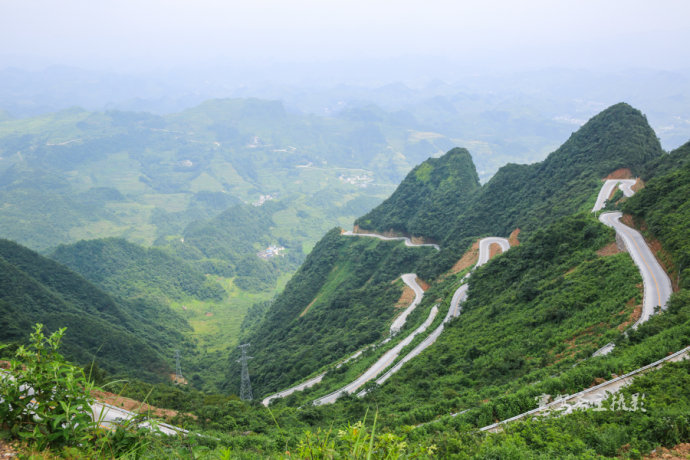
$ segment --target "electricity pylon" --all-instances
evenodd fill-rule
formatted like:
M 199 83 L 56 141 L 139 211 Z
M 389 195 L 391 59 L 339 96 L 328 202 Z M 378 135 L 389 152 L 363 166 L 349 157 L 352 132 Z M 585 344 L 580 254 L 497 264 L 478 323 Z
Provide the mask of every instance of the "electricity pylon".
M 175 350 L 176 367 L 176 371 L 175 380 L 178 383 L 182 383 L 183 379 L 180 362 L 180 354 L 179 350 Z
M 242 363 L 241 378 L 241 384 L 240 399 L 246 401 L 251 401 L 253 398 L 249 374 L 248 371 L 247 360 L 253 358 L 248 356 L 246 350 L 250 345 L 249 343 L 238 346 L 242 351 L 242 357 L 237 361 Z

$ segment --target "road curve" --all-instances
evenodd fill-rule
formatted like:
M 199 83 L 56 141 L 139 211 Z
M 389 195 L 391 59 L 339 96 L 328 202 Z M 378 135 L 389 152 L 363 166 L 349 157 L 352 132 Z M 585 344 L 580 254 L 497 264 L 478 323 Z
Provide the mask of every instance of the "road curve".
M 629 197 L 635 194 L 631 187 L 637 182 L 633 179 L 611 179 L 605 181 L 598 194 L 596 202 L 592 211 L 598 211 L 602 209 L 612 193 L 617 184 L 622 192 L 623 190 L 624 196 Z
M 493 244 L 498 244 L 500 247 L 502 252 L 505 252 L 510 249 L 510 245 L 509 241 L 505 238 L 495 237 L 487 237 L 480 240 L 479 245 L 479 254 L 478 261 L 475 267 L 478 267 L 488 262 L 490 258 L 490 246 Z
M 441 250 L 438 244 L 425 243 L 415 243 L 408 237 L 387 237 L 379 234 L 373 233 L 355 233 L 351 231 L 346 231 L 341 234 L 347 236 L 352 236 L 371 237 L 380 239 L 386 241 L 395 241 L 397 240 L 404 241 L 406 246 L 411 247 L 432 247 L 437 250 Z
M 101 427 L 113 429 L 129 420 L 135 419 L 139 414 L 125 410 L 109 404 L 96 401 L 91 406 L 92 416 L 93 420 L 97 421 Z M 137 425 L 141 428 L 156 429 L 167 435 L 187 435 L 190 431 L 166 423 L 146 420 L 144 420 Z
M 420 285 L 417 282 L 417 276 L 413 273 L 408 273 L 401 276 L 403 282 L 413 290 L 415 294 L 415 297 L 413 301 L 393 322 L 390 328 L 390 334 L 393 335 L 397 334 L 403 327 L 409 314 L 417 307 L 423 298 L 424 292 Z
M 459 316 L 461 309 L 461 305 L 467 298 L 468 284 L 463 283 L 455 292 L 451 300 L 448 312 L 442 323 L 418 345 L 383 375 L 376 380 L 377 385 L 383 384 L 386 380 L 400 369 L 404 364 L 417 356 L 436 341 L 443 331 L 445 323 L 454 317 Z M 490 246 L 498 243 L 503 253 L 511 248 L 508 240 L 504 238 L 494 237 L 488 237 L 480 240 L 478 261 L 475 268 L 485 264 L 490 259 Z M 363 396 L 367 392 L 361 391 L 357 396 Z
M 140 415 L 94 399 L 89 408 L 91 418 L 103 428 L 111 429 L 128 421 L 136 418 Z M 169 424 L 153 420 L 145 420 L 138 423 L 138 427 L 151 430 L 156 429 L 161 432 L 168 435 L 187 435 L 190 431 Z M 34 395 L 34 390 L 30 386 L 22 385 L 19 390 L 25 393 L 25 397 L 29 398 Z M 8 371 L 0 369 L 0 379 L 8 379 L 13 380 L 16 378 Z M 0 394 L 0 402 L 4 401 Z
M 436 329 L 411 351 L 400 360 L 396 365 L 392 367 L 384 374 L 376 380 L 377 384 L 381 385 L 391 376 L 399 370 L 404 364 L 417 356 L 424 350 L 434 343 L 443 331 L 445 325 L 450 319 L 459 315 L 460 311 L 460 304 L 466 300 L 468 285 L 465 283 L 455 291 L 447 314 L 443 321 Z M 365 395 L 367 391 L 362 391 L 358 394 L 359 398 Z
M 641 234 L 636 230 L 627 226 L 620 222 L 622 212 L 608 212 L 600 215 L 599 220 L 606 225 L 615 229 L 617 234 L 621 236 L 627 249 L 641 273 L 644 286 L 644 295 L 643 308 L 640 318 L 631 328 L 635 328 L 640 324 L 648 320 L 650 316 L 654 314 L 655 308 L 659 307 L 664 310 L 673 290 L 670 279 L 657 260 Z
M 499 432 L 505 424 L 531 416 L 548 413 L 555 410 L 563 411 L 562 414 L 570 413 L 575 410 L 596 406 L 613 394 L 617 392 L 622 388 L 630 384 L 634 378 L 649 371 L 657 370 L 668 362 L 675 362 L 690 359 L 690 347 L 687 347 L 666 357 L 621 376 L 574 394 L 562 397 L 557 399 L 552 402 L 518 415 L 502 421 L 480 428 L 480 431 L 491 432 Z

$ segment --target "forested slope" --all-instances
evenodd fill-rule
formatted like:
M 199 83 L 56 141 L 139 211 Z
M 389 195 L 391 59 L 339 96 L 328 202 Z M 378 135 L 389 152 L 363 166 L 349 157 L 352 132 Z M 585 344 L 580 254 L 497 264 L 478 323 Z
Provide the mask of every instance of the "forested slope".
M 603 256 L 596 251 L 614 241 L 613 232 L 598 222 L 593 216 L 582 213 L 561 220 L 532 234 L 530 238 L 474 272 L 469 282 L 468 300 L 463 304 L 461 315 L 451 323 L 435 343 L 418 358 L 409 362 L 371 397 L 389 413 L 403 418 L 402 423 L 413 424 L 429 420 L 429 415 L 459 411 L 475 404 L 489 393 L 487 389 L 521 379 L 536 380 L 544 367 L 568 368 L 578 361 L 589 356 L 599 347 L 620 335 L 618 326 L 629 321 L 635 306 L 641 301 L 640 276 L 630 257 L 626 253 Z
M 422 259 L 410 260 L 409 271 L 415 271 L 424 279 L 431 280 L 449 269 L 476 238 L 488 235 L 506 236 L 515 228 L 522 228 L 521 239 L 527 239 L 539 228 L 558 222 L 579 211 L 589 210 L 604 177 L 620 168 L 629 168 L 635 174 L 663 154 L 656 137 L 642 113 L 623 102 L 607 109 L 589 121 L 543 162 L 530 165 L 506 165 L 483 187 L 479 188 L 475 169 L 468 151 L 455 148 L 441 158 L 428 160 L 413 170 L 392 196 L 381 205 L 357 221 L 364 229 L 391 230 L 441 240 L 442 252 L 427 252 Z M 329 321 L 320 319 L 304 329 L 311 315 L 307 314 L 294 325 L 287 327 L 292 318 L 284 317 L 285 305 L 301 310 L 325 291 L 327 273 L 345 268 L 354 260 L 363 258 L 357 251 L 336 252 L 335 248 L 343 244 L 335 232 L 331 232 L 321 241 L 300 272 L 269 309 L 266 321 L 252 334 L 251 341 L 261 349 L 255 353 L 255 380 L 260 385 L 275 381 L 260 389 L 276 389 L 306 375 L 331 359 L 341 357 L 352 348 L 332 345 L 342 343 L 343 331 L 333 324 L 351 324 L 356 309 L 354 300 L 332 304 L 328 309 Z M 347 288 L 353 293 L 366 287 L 367 278 L 350 277 L 360 283 L 341 283 L 341 289 Z M 522 284 L 522 296 L 536 295 L 537 283 L 533 280 Z M 365 298 L 370 305 L 385 308 L 378 303 L 391 301 L 369 293 Z M 376 262 L 364 265 L 382 270 L 389 261 L 382 253 Z M 543 314 L 557 319 L 569 313 L 557 309 Z M 330 344 L 341 352 L 339 357 L 327 347 L 315 348 L 314 343 Z M 599 223 L 585 224 L 586 218 L 581 225 L 598 229 Z M 302 301 L 296 302 L 293 296 L 305 296 Z M 349 340 L 357 345 L 364 344 L 363 340 Z M 379 334 L 386 329 L 379 320 Z M 299 285 L 309 293 L 299 292 Z M 312 314 L 316 320 L 318 308 Z M 263 354 L 270 347 L 271 353 Z
M 468 193 L 467 180 L 444 183 L 463 185 L 459 188 L 442 189 L 445 199 L 439 199 L 438 190 L 431 200 L 419 196 L 430 193 L 414 179 L 419 171 L 433 170 L 432 162 L 449 161 L 446 157 L 426 162 L 416 168 L 391 198 L 365 216 L 356 221 L 361 227 L 382 230 L 392 228 L 410 232 L 410 228 L 399 223 L 417 214 L 426 224 L 414 226 L 414 235 L 432 238 L 441 243 L 443 252 L 432 260 L 427 260 L 420 268 L 422 275 L 428 278 L 447 270 L 468 246 L 468 238 L 486 235 L 508 236 L 516 227 L 522 229 L 523 237 L 534 230 L 587 207 L 598 188 L 603 177 L 620 168 L 628 168 L 635 174 L 642 174 L 653 160 L 661 157 L 663 153 L 657 138 L 643 114 L 625 103 L 620 103 L 605 110 L 591 119 L 576 132 L 558 149 L 541 162 L 528 165 L 509 164 L 503 167 L 481 188 L 469 187 L 473 193 Z M 465 161 L 460 169 L 464 178 L 472 175 L 475 166 Z M 405 207 L 406 203 L 424 204 L 424 209 L 410 210 Z M 445 155 L 450 157 L 459 156 L 454 150 Z M 391 208 L 394 203 L 402 208 Z
M 128 302 L 112 297 L 69 269 L 28 249 L 7 240 L 0 240 L 0 342 L 25 342 L 34 322 L 42 322 L 50 331 L 66 326 L 69 332 L 64 341 L 64 351 L 69 358 L 84 365 L 95 359 L 100 367 L 111 372 L 136 373 L 140 378 L 158 380 L 165 378 L 174 347 L 189 349 L 193 346 L 182 333 L 189 328 L 185 321 L 171 312 L 167 307 L 149 302 Z
M 599 188 L 601 179 L 619 168 L 629 168 L 633 174 L 640 174 L 645 164 L 663 154 L 658 139 L 641 112 L 624 103 L 620 103 L 605 110 L 591 119 L 575 133 L 558 149 L 541 162 L 530 165 L 506 165 L 485 185 L 464 214 L 458 217 L 453 225 L 448 227 L 444 242 L 449 245 L 465 236 L 487 234 L 506 235 L 516 228 L 528 233 L 577 211 L 586 209 L 589 201 Z
M 222 299 L 225 293 L 221 286 L 206 279 L 203 274 L 179 258 L 172 256 L 158 248 L 145 248 L 118 238 L 82 241 L 69 245 L 61 245 L 51 254 L 51 258 L 75 271 L 108 292 L 125 298 L 142 297 L 179 300 L 188 296 L 203 300 L 207 299 L 218 300 Z
M 664 250 L 669 252 L 672 259 L 669 267 L 671 271 L 670 276 L 678 288 L 690 289 L 690 200 L 690 142 L 663 158 L 665 159 L 652 171 L 656 173 L 643 189 L 625 202 L 622 211 L 633 215 L 636 224 L 643 228 L 646 234 L 659 240 Z
M 251 352 L 254 357 L 252 383 L 257 395 L 284 387 L 324 366 L 344 357 L 361 347 L 384 337 L 395 312 L 394 306 L 402 291 L 402 282 L 393 283 L 401 274 L 410 271 L 426 253 L 437 252 L 431 248 L 408 248 L 398 242 L 385 242 L 371 238 L 341 237 L 339 229 L 332 229 L 317 245 L 280 295 L 273 301 L 262 323 L 244 340 L 251 343 Z M 231 358 L 229 375 L 232 388 L 239 383 L 239 366 Z

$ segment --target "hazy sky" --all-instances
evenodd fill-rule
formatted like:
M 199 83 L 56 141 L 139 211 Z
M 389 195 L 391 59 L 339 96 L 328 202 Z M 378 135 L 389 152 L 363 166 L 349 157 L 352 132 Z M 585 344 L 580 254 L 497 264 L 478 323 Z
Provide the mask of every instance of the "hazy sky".
M 579 0 L 575 1 L 539 0 L 412 1 L 408 0 L 241 0 L 0 0 L 0 54 L 6 65 L 28 60 L 39 65 L 61 63 L 83 67 L 144 69 L 211 62 L 228 63 L 320 62 L 367 58 L 429 56 L 481 66 L 510 69 L 555 66 L 594 68 L 650 67 L 671 69 L 687 67 L 690 60 L 690 26 L 690 0 Z

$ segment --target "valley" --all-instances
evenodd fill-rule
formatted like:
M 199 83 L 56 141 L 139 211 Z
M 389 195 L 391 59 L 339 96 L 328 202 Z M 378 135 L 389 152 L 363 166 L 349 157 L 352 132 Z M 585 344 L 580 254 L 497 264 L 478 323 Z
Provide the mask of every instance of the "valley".
M 158 325 L 186 324 L 183 366 L 188 386 L 172 386 L 151 375 L 148 382 L 118 383 L 115 389 L 158 406 L 193 412 L 197 419 L 172 419 L 174 425 L 207 433 L 242 457 L 282 456 L 282 444 L 296 448 L 308 440 L 321 447 L 319 433 L 357 423 L 364 434 L 394 437 L 427 457 L 502 458 L 512 452 L 555 456 L 614 456 L 626 441 L 641 450 L 687 438 L 639 429 L 669 419 L 680 434 L 689 428 L 683 417 L 690 400 L 681 383 L 686 379 L 688 361 L 678 360 L 688 345 L 687 244 L 687 196 L 689 159 L 687 146 L 666 154 L 640 112 L 624 103 L 615 105 L 593 118 L 541 163 L 504 166 L 485 185 L 480 183 L 469 151 L 458 147 L 415 166 L 390 196 L 355 220 L 354 232 L 332 227 L 302 258 L 294 256 L 299 245 L 284 237 L 285 256 L 260 258 L 257 253 L 274 244 L 279 212 L 294 212 L 281 198 L 263 201 L 260 206 L 234 202 L 218 214 L 189 223 L 181 233 L 149 248 L 116 237 L 58 245 L 49 256 L 67 266 L 60 278 L 118 303 L 137 302 L 131 313 L 147 323 L 155 312 Z M 37 280 L 36 267 L 63 265 L 9 244 L 2 263 Z M 240 369 L 238 343 L 250 343 L 249 373 L 256 402 L 238 401 Z M 602 411 L 568 409 L 558 417 L 530 418 L 545 408 L 568 407 L 563 401 L 584 407 L 584 401 L 595 402 Z M 646 413 L 615 411 L 615 398 L 637 398 L 643 392 Z M 164 363 L 176 345 L 168 334 L 164 348 L 151 339 L 147 344 Z M 644 181 L 641 189 L 628 178 L 604 180 L 614 171 L 625 170 Z M 59 282 L 49 280 L 45 288 L 66 295 Z M 92 340 L 80 356 L 90 356 L 96 343 Z M 118 368 L 104 359 L 103 368 L 109 373 Z M 138 323 L 129 321 L 124 327 L 135 333 Z M 671 387 L 674 399 L 660 403 Z M 616 387 L 617 393 L 608 397 L 602 391 Z M 543 396 L 558 395 L 542 407 Z M 22 299 L 25 291 L 18 290 L 12 299 Z M 156 333 L 172 334 L 166 325 Z M 234 302 L 233 314 L 223 305 Z

